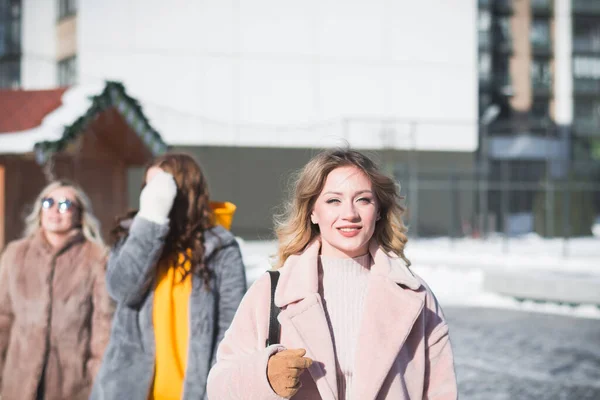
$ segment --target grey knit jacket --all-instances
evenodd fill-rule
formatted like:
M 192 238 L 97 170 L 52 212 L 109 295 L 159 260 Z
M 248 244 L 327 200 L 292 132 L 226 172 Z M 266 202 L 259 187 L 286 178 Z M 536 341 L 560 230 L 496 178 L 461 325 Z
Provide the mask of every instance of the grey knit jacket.
M 160 225 L 136 216 L 131 226 L 127 238 L 114 248 L 108 262 L 106 281 L 107 290 L 117 303 L 109 344 L 104 354 L 102 365 L 93 385 L 90 400 L 147 400 L 153 383 L 155 359 L 155 345 L 152 312 L 156 269 L 169 228 L 166 224 Z M 201 278 L 193 274 L 189 310 L 190 314 L 189 329 L 188 360 L 184 383 L 183 400 L 206 400 L 206 383 L 209 370 L 214 362 L 216 350 L 232 320 L 246 289 L 245 271 L 238 244 L 232 234 L 221 227 L 215 227 L 205 232 L 205 259 L 212 274 L 209 291 L 205 289 Z

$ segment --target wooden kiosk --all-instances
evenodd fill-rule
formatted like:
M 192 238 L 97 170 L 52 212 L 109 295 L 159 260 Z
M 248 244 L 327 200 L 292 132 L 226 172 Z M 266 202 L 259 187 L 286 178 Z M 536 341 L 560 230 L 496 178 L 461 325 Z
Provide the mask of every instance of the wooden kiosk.
M 168 148 L 159 135 L 150 125 L 137 101 L 127 95 L 122 84 L 108 81 L 101 93 L 81 100 L 90 104 L 83 115 L 78 116 L 70 125 L 60 127 L 62 134 L 57 140 L 36 140 L 29 149 L 23 149 L 22 145 L 34 137 L 44 139 L 45 131 L 52 138 L 52 128 L 47 126 L 52 113 L 69 113 L 65 108 L 70 104 L 62 104 L 72 89 L 60 89 L 51 94 L 60 100 L 53 110 L 36 110 L 40 105 L 39 96 L 52 96 L 46 91 L 9 91 L 0 91 L 0 104 L 8 102 L 16 93 L 23 98 L 28 98 L 21 113 L 30 119 L 42 114 L 42 121 L 33 121 L 38 126 L 16 132 L 6 131 L 6 124 L 0 124 L 0 250 L 8 242 L 21 236 L 24 226 L 24 218 L 31 209 L 32 204 L 41 189 L 52 179 L 68 178 L 82 186 L 92 201 L 94 214 L 100 219 L 105 240 L 116 217 L 127 210 L 127 170 L 131 167 L 145 165 L 154 157 L 165 152 Z M 12 118 L 22 118 L 15 124 L 23 126 L 23 116 L 13 110 L 12 115 L 5 115 L 0 106 L 0 120 L 8 121 Z M 71 94 L 68 103 L 81 105 Z

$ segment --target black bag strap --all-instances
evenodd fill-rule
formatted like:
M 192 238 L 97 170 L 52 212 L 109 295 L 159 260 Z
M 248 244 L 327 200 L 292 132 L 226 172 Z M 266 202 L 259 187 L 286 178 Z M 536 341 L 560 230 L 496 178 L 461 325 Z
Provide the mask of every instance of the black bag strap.
M 275 294 L 276 289 L 279 277 L 280 276 L 279 271 L 266 271 L 270 274 L 271 287 L 269 327 L 268 333 L 268 337 L 266 341 L 266 345 L 267 347 L 274 344 L 279 344 L 280 334 L 280 325 L 277 318 L 280 312 L 280 308 L 276 306 L 274 302 Z

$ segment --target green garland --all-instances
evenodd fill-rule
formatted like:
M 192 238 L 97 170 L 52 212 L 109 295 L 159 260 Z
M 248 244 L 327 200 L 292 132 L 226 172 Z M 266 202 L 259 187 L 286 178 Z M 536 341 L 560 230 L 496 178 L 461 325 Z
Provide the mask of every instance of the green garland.
M 53 154 L 64 150 L 68 144 L 74 140 L 85 131 L 91 121 L 100 113 L 112 107 L 116 109 L 135 133 L 140 137 L 154 156 L 165 153 L 168 149 L 168 145 L 164 142 L 159 134 L 150 124 L 148 120 L 142 111 L 142 108 L 137 100 L 128 96 L 122 83 L 111 81 L 107 81 L 104 89 L 101 94 L 92 97 L 92 104 L 85 114 L 78 118 L 75 122 L 70 125 L 65 127 L 62 137 L 56 141 L 45 141 L 39 142 L 34 145 L 34 151 L 37 162 L 41 165 L 45 164 Z

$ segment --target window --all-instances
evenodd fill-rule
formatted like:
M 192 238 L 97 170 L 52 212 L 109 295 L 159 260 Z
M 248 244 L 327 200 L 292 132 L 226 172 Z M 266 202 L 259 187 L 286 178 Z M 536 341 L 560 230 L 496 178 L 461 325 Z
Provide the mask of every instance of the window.
M 59 60 L 58 67 L 58 82 L 59 86 L 68 86 L 76 83 L 77 79 L 77 60 L 76 56 L 73 56 L 60 61 Z
M 480 48 L 488 48 L 490 44 L 491 15 L 489 10 L 479 10 L 478 15 L 478 43 Z
M 489 31 L 491 26 L 491 14 L 489 10 L 479 10 L 478 13 L 478 30 L 481 31 Z
M 58 18 L 59 20 L 76 14 L 77 10 L 77 0 L 58 0 Z
M 21 46 L 21 0 L 0 0 L 0 88 L 18 88 L 20 85 L 20 68 Z
M 574 19 L 573 28 L 573 49 L 575 52 L 592 53 L 600 53 L 600 21 L 594 18 L 591 19 L 578 17 Z
M 509 59 L 506 57 L 495 57 L 493 60 L 493 77 L 495 86 L 499 95 L 504 96 L 508 96 L 512 95 L 511 78 L 509 64 Z
M 551 0 L 531 0 L 531 6 L 533 10 L 547 10 L 551 8 Z
M 600 99 L 590 98 L 580 98 L 575 100 L 574 105 L 574 115 L 573 124 L 576 135 L 583 136 L 596 136 L 600 134 Z
M 531 24 L 530 39 L 533 48 L 548 48 L 550 45 L 550 35 L 549 24 L 547 20 L 538 19 L 534 19 Z
M 575 101 L 574 113 L 574 117 L 577 119 L 600 121 L 600 100 L 594 100 L 580 99 Z
M 489 82 L 491 78 L 491 66 L 492 66 L 490 53 L 485 53 L 483 52 L 479 54 L 478 66 L 479 80 L 483 82 Z
M 511 40 L 512 35 L 510 19 L 507 17 L 499 17 L 497 20 L 497 30 L 499 38 L 498 37 L 499 41 L 501 41 L 506 42 Z
M 573 74 L 575 79 L 591 79 L 600 80 L 600 57 L 587 57 L 579 56 L 573 58 Z
M 531 69 L 531 73 L 532 87 L 535 89 L 550 89 L 551 85 L 551 75 L 550 66 L 549 62 L 542 60 L 533 60 L 530 67 Z
M 16 89 L 20 87 L 20 60 L 4 60 L 0 61 L 0 88 L 11 89 Z

